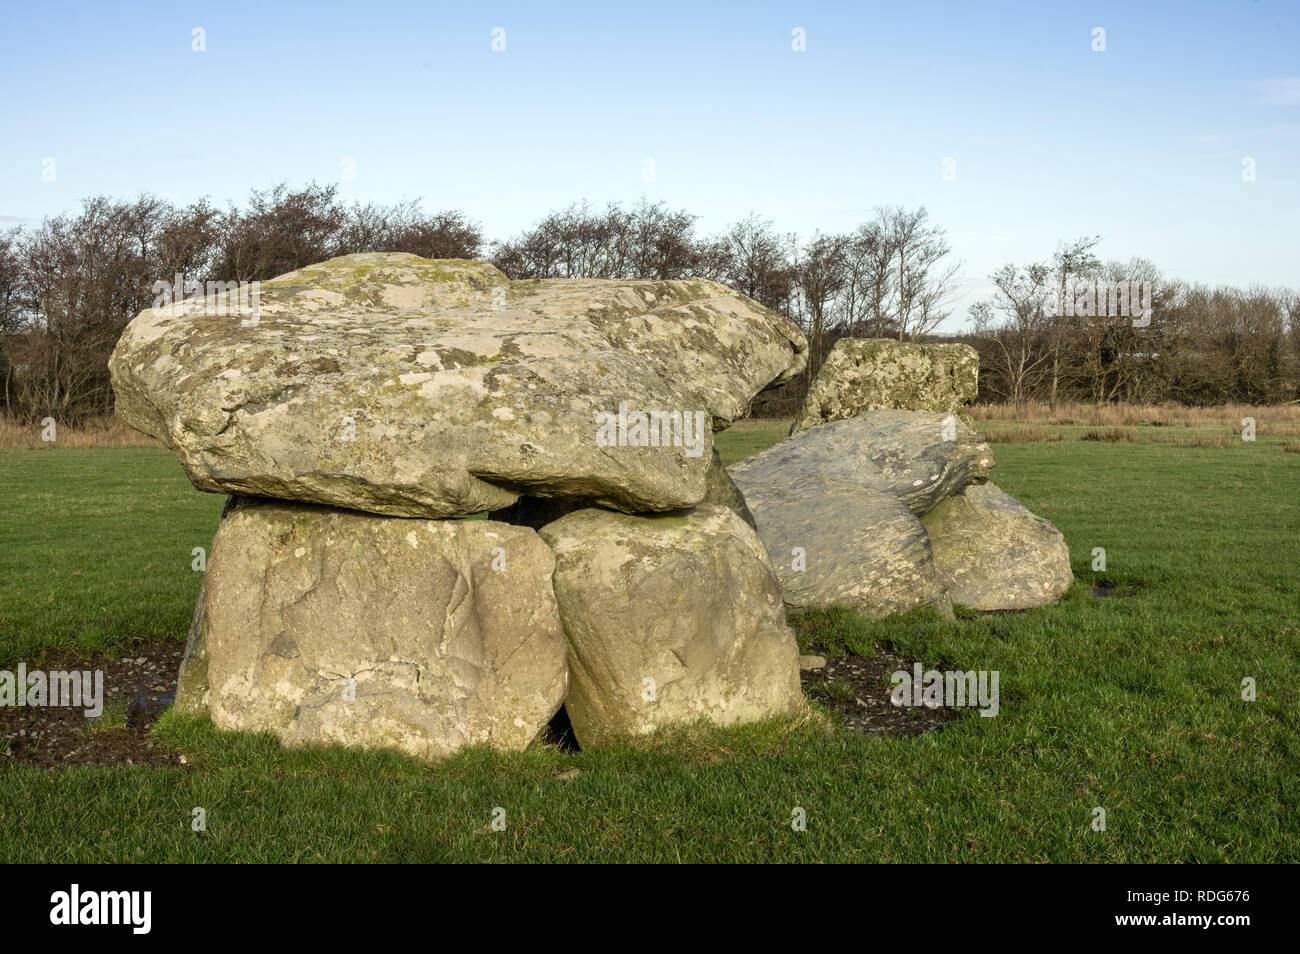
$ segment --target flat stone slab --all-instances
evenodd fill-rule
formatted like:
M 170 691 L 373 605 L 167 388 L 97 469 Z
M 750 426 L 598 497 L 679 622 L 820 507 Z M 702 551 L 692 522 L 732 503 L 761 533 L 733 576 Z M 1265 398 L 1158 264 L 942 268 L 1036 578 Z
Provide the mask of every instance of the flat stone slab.
M 511 281 L 488 263 L 425 259 L 406 254 L 363 254 L 334 259 L 261 283 L 256 315 L 238 313 L 236 294 L 148 309 L 127 326 L 109 362 L 118 413 L 130 426 L 159 438 L 176 452 L 195 486 L 205 491 L 313 502 L 381 514 L 436 518 L 468 515 L 508 506 L 520 495 L 582 498 L 619 511 L 661 511 L 693 505 L 705 496 L 713 433 L 743 414 L 755 394 L 800 372 L 806 363 L 806 341 L 790 322 L 739 294 L 711 281 Z
M 924 514 L 943 499 L 970 483 L 984 482 L 995 465 L 990 447 L 953 414 L 896 410 L 876 410 L 802 431 L 727 469 L 762 527 L 762 520 L 750 497 L 759 489 L 787 487 L 804 475 L 814 475 L 835 483 L 869 489 L 900 498 L 916 515 Z

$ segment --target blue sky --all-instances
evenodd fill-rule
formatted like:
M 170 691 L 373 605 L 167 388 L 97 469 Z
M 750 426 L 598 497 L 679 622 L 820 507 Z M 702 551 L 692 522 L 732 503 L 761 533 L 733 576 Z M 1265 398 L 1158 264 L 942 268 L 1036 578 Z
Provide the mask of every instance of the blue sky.
M 660 199 L 698 214 L 700 228 L 710 232 L 756 209 L 784 232 L 848 231 L 880 204 L 926 205 L 963 262 L 964 299 L 946 327 L 956 331 L 997 265 L 1047 258 L 1059 240 L 1100 233 L 1103 258 L 1147 257 L 1170 275 L 1210 283 L 1300 285 L 1300 3 L 1296 0 L 1142 3 L 600 3 L 58 3 L 19 4 L 9 0 L 0 34 L 0 90 L 5 104 L 0 161 L 0 228 L 72 210 L 89 194 L 131 197 L 144 190 L 183 203 L 204 195 L 222 205 L 277 182 L 338 182 L 344 199 L 387 201 L 421 196 L 427 209 L 463 208 L 493 237 L 506 237 L 569 201 Z M 1095 27 L 1105 29 L 1105 53 L 1091 50 Z M 191 50 L 195 27 L 204 29 L 206 52 Z M 1256 181 L 1241 179 L 1245 157 L 1255 159 Z M 792 50 L 793 29 L 805 31 L 806 51 Z M 495 27 L 505 30 L 505 51 L 491 49 Z M 355 179 L 341 182 L 344 158 L 354 161 Z M 54 158 L 55 181 L 41 178 L 45 158 Z M 955 179 L 942 177 L 944 158 L 954 159 Z

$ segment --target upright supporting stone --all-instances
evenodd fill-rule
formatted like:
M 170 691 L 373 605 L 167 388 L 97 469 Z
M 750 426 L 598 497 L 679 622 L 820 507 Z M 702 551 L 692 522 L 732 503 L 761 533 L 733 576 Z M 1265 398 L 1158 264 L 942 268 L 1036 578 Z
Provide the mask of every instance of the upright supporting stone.
M 439 758 L 473 743 L 514 750 L 526 747 L 562 705 L 567 690 L 566 643 L 552 588 L 553 555 L 533 530 L 486 521 L 442 521 L 380 517 L 308 505 L 242 501 L 225 515 L 215 537 L 178 693 L 177 707 L 192 714 L 207 709 L 218 728 L 274 732 L 286 745 L 329 744 L 393 748 L 421 758 Z
M 729 508 L 707 503 L 680 515 L 633 516 L 591 509 L 574 512 L 544 527 L 541 533 L 556 553 L 555 591 L 568 636 L 571 686 L 566 708 L 580 744 L 587 746 L 699 719 L 725 725 L 802 712 L 797 645 L 785 622 L 779 586 L 768 558 L 754 531 Z

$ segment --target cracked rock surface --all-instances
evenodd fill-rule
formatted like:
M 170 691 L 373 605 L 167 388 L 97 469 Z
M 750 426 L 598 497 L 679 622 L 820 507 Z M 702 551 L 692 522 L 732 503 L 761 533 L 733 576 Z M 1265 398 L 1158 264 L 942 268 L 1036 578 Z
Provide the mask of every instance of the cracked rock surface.
M 729 472 L 753 512 L 761 534 L 764 521 L 750 494 L 761 489 L 788 487 L 801 476 L 815 475 L 826 481 L 880 492 L 900 499 L 916 516 L 923 515 L 944 499 L 968 484 L 985 482 L 995 464 L 991 450 L 966 424 L 949 414 L 900 410 L 873 410 L 845 420 L 828 423 L 797 434 L 731 466 Z
M 742 518 L 723 505 L 704 504 L 676 514 L 634 516 L 593 509 L 575 511 L 545 526 L 540 533 L 556 554 L 555 591 L 568 637 L 571 687 L 566 709 L 579 743 L 585 747 L 701 718 L 722 726 L 802 712 L 797 643 L 786 625 L 779 584 L 758 536 Z
M 514 750 L 526 747 L 563 704 L 568 683 L 564 632 L 552 588 L 553 555 L 534 530 L 492 522 L 388 518 L 315 506 L 239 499 L 226 512 L 215 537 L 178 690 L 177 708 L 192 715 L 207 711 L 217 728 L 273 732 L 288 746 L 317 743 L 392 748 L 420 758 L 436 759 L 473 743 Z

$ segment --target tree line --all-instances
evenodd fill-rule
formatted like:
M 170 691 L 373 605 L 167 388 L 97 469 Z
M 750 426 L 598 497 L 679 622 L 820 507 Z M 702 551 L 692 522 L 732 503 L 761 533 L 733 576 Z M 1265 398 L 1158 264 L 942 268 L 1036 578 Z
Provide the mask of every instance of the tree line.
M 410 252 L 424 257 L 487 259 L 512 278 L 705 278 L 726 284 L 793 320 L 810 339 L 809 371 L 756 401 L 757 414 L 793 414 L 830 348 L 843 336 L 928 340 L 951 311 L 960 269 L 943 229 L 923 209 L 882 208 L 852 232 L 798 237 L 753 213 L 715 235 L 700 234 L 695 215 L 644 199 L 634 206 L 577 204 L 552 212 L 519 235 L 493 243 L 463 211 L 426 212 L 417 200 L 388 205 L 342 203 L 334 186 L 279 186 L 252 193 L 246 203 L 219 209 L 204 199 L 183 207 L 146 195 L 129 202 L 100 197 L 85 200 L 80 211 L 0 234 L 0 412 L 19 419 L 76 421 L 112 410 L 106 360 L 127 321 L 155 301 L 154 282 L 261 281 L 333 256 L 370 251 Z M 1210 403 L 1275 403 L 1296 398 L 1300 324 L 1295 291 L 1212 288 L 1164 278 L 1147 260 L 1103 263 L 1095 257 L 1096 236 L 1064 243 L 1044 262 L 1005 266 L 989 278 L 995 293 L 972 308 L 973 330 L 962 337 L 981 352 L 981 399 L 995 401 L 1057 400 Z M 1146 320 L 1115 316 L 1105 287 L 1145 288 L 1154 307 Z M 1103 288 L 1099 301 L 1077 290 Z
M 1165 277 L 1153 263 L 1141 258 L 1103 262 L 1093 253 L 1100 237 L 1084 237 L 1061 244 L 1049 259 L 1021 266 L 1007 264 L 990 276 L 995 294 L 971 307 L 975 330 L 971 340 L 981 352 L 981 395 L 990 400 L 1012 402 L 1073 400 L 1096 405 L 1115 402 L 1208 405 L 1229 403 L 1272 404 L 1293 401 L 1300 395 L 1300 297 L 1294 289 L 1215 287 Z M 1127 310 L 1124 291 L 1133 292 Z M 1138 314 L 1138 288 L 1144 312 Z

